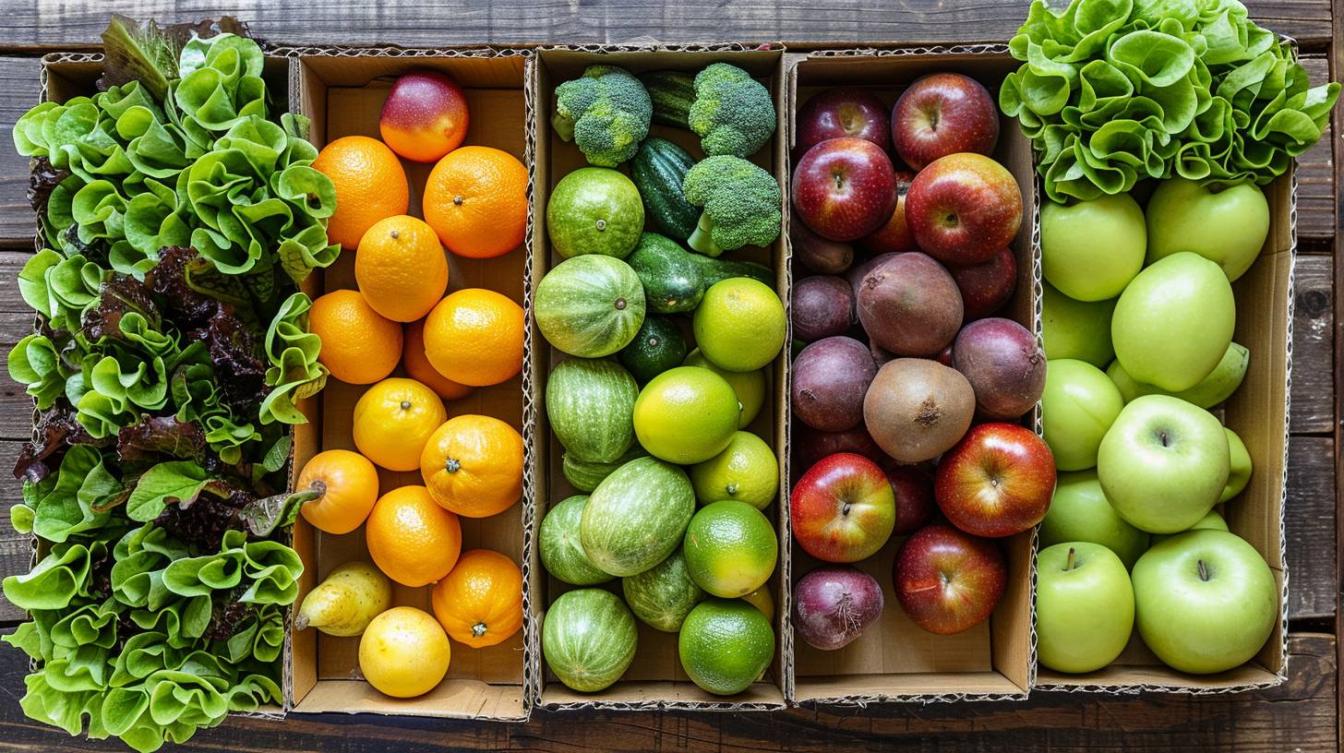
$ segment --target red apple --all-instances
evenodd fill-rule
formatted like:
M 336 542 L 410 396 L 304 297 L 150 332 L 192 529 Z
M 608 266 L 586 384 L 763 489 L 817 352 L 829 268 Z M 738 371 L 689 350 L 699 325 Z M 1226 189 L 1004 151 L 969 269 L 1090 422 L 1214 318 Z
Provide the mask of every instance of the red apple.
M 1052 453 L 1043 438 L 1021 425 L 1005 423 L 987 423 L 974 426 L 953 449 L 944 454 L 938 465 L 935 486 L 935 499 L 944 516 L 956 527 L 970 534 L 987 537 L 1005 537 L 1030 529 L 1043 519 L 1050 505 L 1056 481 L 1056 469 Z
M 871 254 L 912 252 L 919 250 L 906 221 L 905 209 L 906 197 L 909 187 L 915 176 L 913 172 L 906 170 L 897 170 L 897 202 L 891 217 L 877 230 L 859 241 L 859 245 Z
M 828 239 L 845 242 L 859 239 L 879 228 L 892 214 L 897 200 L 895 171 L 887 154 L 871 141 L 850 136 L 826 140 L 811 147 L 799 162 L 792 178 L 793 204 L 801 220 L 816 233 Z
M 905 541 L 896 556 L 893 568 L 893 583 L 898 603 L 915 624 L 932 633 L 948 635 L 962 632 L 988 619 L 1005 591 L 1007 567 L 1002 553 L 994 542 L 971 536 L 947 525 L 930 525 L 916 532 Z
M 890 127 L 887 107 L 872 93 L 862 89 L 838 88 L 819 93 L 807 100 L 797 111 L 797 148 L 805 149 L 830 138 L 853 137 L 871 141 L 884 151 L 890 148 Z
M 906 220 L 919 246 L 925 253 L 949 265 L 968 266 L 988 261 L 1017 235 L 1022 220 L 1023 206 L 1021 194 L 1014 176 L 1004 167 L 988 157 L 970 153 L 958 153 L 938 159 L 916 175 L 906 197 Z
M 962 295 L 965 321 L 969 321 L 982 318 L 994 313 L 1012 297 L 1017 285 L 1017 266 L 1014 252 L 1005 246 L 997 252 L 987 262 L 965 267 L 952 267 L 950 271 Z
M 908 164 L 917 171 L 941 157 L 960 152 L 970 152 L 987 155 L 993 151 L 999 134 L 999 118 L 997 108 L 987 89 L 977 81 L 962 74 L 946 72 L 932 74 L 916 80 L 901 94 L 893 108 L 891 118 L 891 133 L 895 151 Z
M 845 431 L 831 432 L 811 430 L 806 427 L 800 427 L 792 436 L 792 453 L 794 470 L 799 474 L 811 467 L 824 457 L 837 453 L 857 453 L 876 462 L 882 462 L 888 459 L 869 434 L 865 426 L 861 425 Z
M 826 457 L 811 467 L 794 486 L 790 500 L 791 526 L 795 540 L 808 554 L 822 561 L 840 563 L 856 562 L 876 554 L 891 536 L 895 521 L 895 501 L 892 487 L 881 467 L 866 457 L 853 453 L 838 453 Z
M 903 465 L 889 458 L 883 465 L 894 494 L 896 509 L 895 535 L 906 535 L 918 529 L 930 521 L 936 508 L 934 500 L 934 473 L 927 465 Z

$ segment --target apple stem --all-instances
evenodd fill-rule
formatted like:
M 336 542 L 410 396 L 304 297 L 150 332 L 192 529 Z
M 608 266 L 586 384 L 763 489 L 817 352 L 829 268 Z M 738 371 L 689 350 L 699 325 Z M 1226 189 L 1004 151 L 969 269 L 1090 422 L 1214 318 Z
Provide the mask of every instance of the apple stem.
M 1208 582 L 1210 579 L 1210 572 L 1204 560 L 1201 559 L 1197 561 L 1198 574 L 1202 582 Z
M 1076 568 L 1076 549 L 1072 547 L 1069 548 L 1064 570 L 1067 572 Z

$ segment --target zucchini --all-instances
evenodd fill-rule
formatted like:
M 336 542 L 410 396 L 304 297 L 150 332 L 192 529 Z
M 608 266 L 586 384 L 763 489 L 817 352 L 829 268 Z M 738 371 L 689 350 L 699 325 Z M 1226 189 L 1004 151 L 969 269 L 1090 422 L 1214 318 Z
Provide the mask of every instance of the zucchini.
M 650 137 L 643 142 L 631 165 L 632 178 L 643 201 L 645 214 L 659 231 L 678 241 L 686 241 L 695 230 L 702 210 L 685 199 L 682 186 L 685 175 L 696 161 L 685 150 L 668 140 L 657 137 Z
M 689 110 L 696 97 L 694 86 L 695 74 L 676 71 L 654 71 L 639 77 L 650 97 L 653 107 L 652 122 L 660 124 L 689 130 L 688 121 Z

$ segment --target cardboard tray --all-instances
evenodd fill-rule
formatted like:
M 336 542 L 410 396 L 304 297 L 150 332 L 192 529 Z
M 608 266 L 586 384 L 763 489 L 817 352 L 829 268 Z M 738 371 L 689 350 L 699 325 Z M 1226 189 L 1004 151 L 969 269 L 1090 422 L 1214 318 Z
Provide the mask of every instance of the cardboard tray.
M 849 645 L 837 651 L 820 651 L 794 637 L 792 670 L 786 683 L 790 700 L 798 703 L 864 705 L 885 701 L 930 702 L 970 699 L 1021 700 L 1028 695 L 1035 668 L 1034 601 L 1034 529 L 1000 541 L 1009 564 L 1008 587 L 989 621 L 956 636 L 938 636 L 923 630 L 908 619 L 897 602 L 892 583 L 892 564 L 903 537 L 893 537 L 879 553 L 856 566 L 875 577 L 884 590 L 885 606 L 880 620 Z M 871 91 L 889 106 L 906 86 L 921 75 L 941 71 L 957 71 L 974 77 L 993 91 L 1016 63 L 1001 44 L 890 49 L 838 49 L 786 55 L 785 76 L 789 94 L 787 124 L 790 144 L 795 143 L 796 111 L 813 95 L 833 86 L 857 86 Z M 1040 249 L 1032 224 L 1025 218 L 1013 245 L 1018 265 L 1018 289 L 1000 315 L 1012 318 L 1040 336 Z M 1030 147 L 1013 120 L 1003 117 L 995 158 L 1012 172 L 1021 188 L 1025 212 L 1031 212 L 1035 199 Z M 795 545 L 792 552 L 792 570 L 800 576 L 820 565 Z M 1039 433 L 1039 407 L 1023 420 Z M 791 436 L 812 430 L 801 423 L 790 421 Z M 796 277 L 808 272 L 796 268 Z
M 777 501 L 764 511 L 776 523 L 780 549 L 776 572 L 771 580 L 776 606 L 776 656 L 764 678 L 737 696 L 717 697 L 698 689 L 680 669 L 676 637 L 639 624 L 639 645 L 634 662 L 621 681 L 600 693 L 584 694 L 566 689 L 539 660 L 532 703 L 547 709 L 597 708 L 618 710 L 679 709 L 734 711 L 777 709 L 785 706 L 784 682 L 789 666 L 787 615 L 789 609 L 787 505 Z M 580 75 L 586 66 L 597 63 L 620 65 L 634 72 L 667 69 L 695 71 L 714 61 L 732 62 L 750 72 L 771 89 L 778 113 L 786 113 L 780 68 L 782 48 L 750 48 L 736 45 L 666 46 L 651 44 L 630 46 L 603 45 L 542 47 L 538 51 L 534 95 L 536 193 L 533 208 L 532 280 L 538 280 L 561 258 L 552 253 L 544 224 L 547 192 L 566 174 L 587 163 L 576 147 L 559 139 L 550 126 L 555 85 Z M 574 493 L 560 471 L 562 449 L 547 427 L 545 409 L 540 404 L 550 366 L 562 358 L 533 327 L 529 367 L 537 406 L 534 412 L 536 445 L 533 450 L 536 508 L 533 525 L 538 525 L 549 505 Z M 781 490 L 788 475 L 784 413 L 787 402 L 786 357 L 780 357 L 774 364 L 767 408 L 750 428 L 768 441 L 780 459 Z M 532 621 L 538 622 L 545 607 L 568 586 L 546 575 L 534 551 L 530 571 Z M 789 299 L 789 280 L 782 237 L 771 248 L 736 257 L 771 263 L 777 271 L 776 289 L 786 303 Z M 771 171 L 787 192 L 786 156 L 781 131 L 753 159 Z M 650 133 L 675 141 L 695 155 L 699 154 L 698 141 L 693 134 L 655 124 Z
M 537 663 L 529 648 L 535 645 L 527 584 L 531 558 L 531 476 L 525 476 L 523 500 L 505 512 L 482 520 L 462 518 L 463 550 L 479 547 L 495 549 L 518 561 L 523 569 L 525 620 L 522 631 L 497 646 L 475 649 L 454 643 L 448 676 L 433 691 L 412 700 L 393 699 L 380 694 L 359 677 L 356 638 L 339 638 L 308 630 L 290 634 L 285 690 L 293 713 L 359 713 L 517 721 L 527 720 L 529 710 L 525 689 Z M 394 77 L 415 67 L 447 72 L 463 86 L 472 114 L 465 143 L 498 147 L 531 164 L 530 52 L 511 50 L 408 50 L 392 48 L 285 48 L 275 51 L 291 58 L 293 109 L 311 118 L 310 139 L 320 148 L 334 138 L 358 133 L 378 138 L 378 123 L 383 101 Z M 318 451 L 335 448 L 352 449 L 351 410 L 364 388 L 330 380 L 324 391 L 301 406 L 311 422 L 295 427 L 294 472 Z M 520 248 L 493 260 L 472 260 L 450 255 L 450 290 L 472 287 L 494 288 L 524 305 L 529 287 L 526 248 Z M 300 518 L 294 529 L 294 545 L 305 563 L 299 600 L 335 566 L 368 556 L 361 529 L 341 537 L 320 533 Z M 524 434 L 525 446 L 532 447 L 528 375 L 521 375 L 500 385 L 474 390 L 468 397 L 446 403 L 450 416 L 479 412 L 505 420 Z M 352 250 L 345 252 L 334 266 L 309 278 L 304 290 L 314 297 L 333 289 L 354 287 Z M 412 188 L 410 214 L 418 215 L 425 181 L 433 165 L 403 161 Z M 412 589 L 396 585 L 394 603 L 428 609 L 429 587 Z M 418 472 L 392 473 L 380 469 L 380 491 L 421 482 Z

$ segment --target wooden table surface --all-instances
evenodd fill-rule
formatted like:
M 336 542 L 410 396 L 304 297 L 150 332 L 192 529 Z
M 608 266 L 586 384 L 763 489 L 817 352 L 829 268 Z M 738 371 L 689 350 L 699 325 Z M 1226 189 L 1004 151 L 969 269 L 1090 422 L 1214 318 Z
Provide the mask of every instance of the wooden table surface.
M 1336 186 L 1344 177 L 1344 101 L 1325 140 L 1301 159 L 1288 519 L 1292 636 L 1288 683 L 1269 692 L 1229 696 L 1100 696 L 1036 693 L 1029 702 L 894 706 L 838 711 L 801 709 L 770 714 L 604 713 L 537 713 L 528 725 L 348 716 L 292 717 L 286 720 L 232 719 L 218 729 L 204 731 L 176 750 L 425 753 L 461 750 L 727 751 L 732 750 L 845 751 L 897 748 L 940 753 L 989 750 L 1112 751 L 1340 751 L 1339 623 L 1340 569 L 1336 479 L 1340 379 L 1333 356 L 1342 335 L 1333 318 L 1344 291 L 1333 261 L 1344 249 L 1337 219 L 1344 211 Z M 175 21 L 232 13 L 250 22 L 255 34 L 274 43 L 428 46 L 554 42 L 698 41 L 884 43 L 1007 41 L 1025 14 L 1025 0 L 738 0 L 734 2 L 618 0 L 436 0 L 421 3 L 335 0 L 254 0 L 226 5 L 199 0 L 103 1 L 5 0 L 0 8 L 0 324 L 0 347 L 7 351 L 30 327 L 32 315 L 18 295 L 14 276 L 32 251 L 34 217 L 26 202 L 27 163 L 14 153 L 9 134 L 16 117 L 37 101 L 39 58 L 44 52 L 94 47 L 111 11 Z M 1330 0 L 1254 0 L 1247 3 L 1257 22 L 1298 39 L 1314 83 L 1340 77 L 1344 67 L 1344 3 Z M 75 751 L 119 749 L 115 744 L 86 742 L 25 719 L 17 705 L 27 664 L 19 651 L 2 647 L 0 662 L 0 751 Z M 0 468 L 11 468 L 19 443 L 29 435 L 30 400 L 6 378 L 0 386 Z M 0 530 L 0 577 L 28 567 L 30 543 L 6 527 Z M 19 484 L 0 472 L 0 507 L 19 499 Z M 0 631 L 8 632 L 23 615 L 0 602 Z

